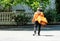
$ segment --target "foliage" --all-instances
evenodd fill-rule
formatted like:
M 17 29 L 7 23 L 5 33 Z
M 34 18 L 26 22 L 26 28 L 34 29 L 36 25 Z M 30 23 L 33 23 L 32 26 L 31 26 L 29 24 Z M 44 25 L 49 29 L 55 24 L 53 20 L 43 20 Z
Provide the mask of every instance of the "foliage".
M 55 4 L 56 2 L 56 9 L 58 14 L 60 14 L 60 0 L 56 0 Z
M 38 7 L 42 7 L 43 9 L 49 4 L 49 0 L 25 0 L 24 3 L 31 7 L 35 12 Z
M 57 14 L 57 18 L 56 16 L 57 22 L 60 22 L 60 14 Z
M 13 0 L 0 0 L 0 6 L 2 6 L 4 10 L 8 9 L 10 5 L 11 6 L 12 5 L 11 1 Z
M 35 12 L 37 8 L 41 6 L 45 8 L 46 6 L 49 2 L 49 0 L 0 0 L 0 6 L 1 6 L 5 9 L 11 7 L 13 5 L 21 4 L 22 3 L 29 6 L 30 6 Z M 41 5 L 41 3 L 42 3 L 42 4 Z
M 18 15 L 14 18 L 15 22 L 19 25 L 23 25 L 28 23 L 29 22 L 31 17 L 27 16 L 25 15 L 27 14 L 20 14 Z
M 50 22 L 60 22 L 60 0 L 56 0 L 55 3 L 56 1 L 56 9 L 53 9 L 49 8 L 49 10 L 46 10 L 45 15 L 49 23 Z
M 49 9 L 49 11 L 48 9 L 46 13 L 45 11 L 45 15 L 49 23 L 50 22 L 57 22 L 57 14 L 56 10 Z

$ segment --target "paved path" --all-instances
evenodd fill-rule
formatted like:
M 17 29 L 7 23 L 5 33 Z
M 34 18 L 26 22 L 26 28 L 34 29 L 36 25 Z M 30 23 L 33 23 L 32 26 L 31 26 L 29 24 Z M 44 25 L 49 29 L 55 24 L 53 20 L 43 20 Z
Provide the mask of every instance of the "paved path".
M 0 41 L 60 41 L 60 31 L 41 31 L 41 36 L 36 35 L 36 36 L 31 35 L 33 34 L 33 31 L 0 31 Z
M 16 28 L 12 27 L 14 28 L 0 28 L 0 41 L 60 41 L 60 25 L 50 25 L 48 26 L 44 27 L 46 28 L 42 28 L 41 32 L 41 36 L 38 36 L 36 33 L 36 36 L 31 35 L 33 34 L 33 27 L 27 26 L 23 27 L 25 26 L 22 27 L 19 27 L 19 26 Z

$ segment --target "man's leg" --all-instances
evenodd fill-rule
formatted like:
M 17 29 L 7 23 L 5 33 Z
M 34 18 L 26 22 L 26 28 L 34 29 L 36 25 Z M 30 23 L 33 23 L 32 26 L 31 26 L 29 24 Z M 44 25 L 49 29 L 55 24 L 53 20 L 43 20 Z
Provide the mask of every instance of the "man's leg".
M 34 34 L 36 34 L 37 27 L 34 27 Z
M 35 35 L 37 30 L 37 22 L 35 22 L 34 27 L 34 34 L 32 35 Z
M 41 24 L 37 25 L 39 26 L 38 29 L 38 34 L 40 37 L 41 26 Z

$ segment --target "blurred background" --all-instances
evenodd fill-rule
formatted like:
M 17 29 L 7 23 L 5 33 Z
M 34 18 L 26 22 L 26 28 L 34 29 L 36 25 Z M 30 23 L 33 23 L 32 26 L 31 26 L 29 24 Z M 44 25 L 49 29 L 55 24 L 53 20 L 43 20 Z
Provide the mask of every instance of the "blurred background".
M 45 16 L 46 17 L 48 21 L 48 25 L 59 24 L 60 24 L 60 1 L 58 0 L 0 0 L 0 24 L 1 28 L 5 27 L 6 25 L 8 27 L 13 25 L 16 26 L 21 25 L 19 26 L 24 25 L 30 25 L 31 27 L 32 22 L 31 22 L 34 12 L 36 12 L 36 11 L 39 6 L 40 9 L 41 7 L 43 11 Z M 3 27 L 3 25 L 4 25 L 4 26 Z

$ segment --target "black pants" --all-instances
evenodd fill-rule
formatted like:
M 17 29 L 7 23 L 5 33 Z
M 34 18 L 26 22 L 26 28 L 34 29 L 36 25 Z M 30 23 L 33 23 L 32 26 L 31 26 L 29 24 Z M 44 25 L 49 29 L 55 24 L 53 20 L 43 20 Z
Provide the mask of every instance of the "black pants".
M 40 24 L 36 21 L 34 25 L 34 33 L 35 35 L 38 28 L 38 34 L 40 34 L 41 26 L 41 24 Z

